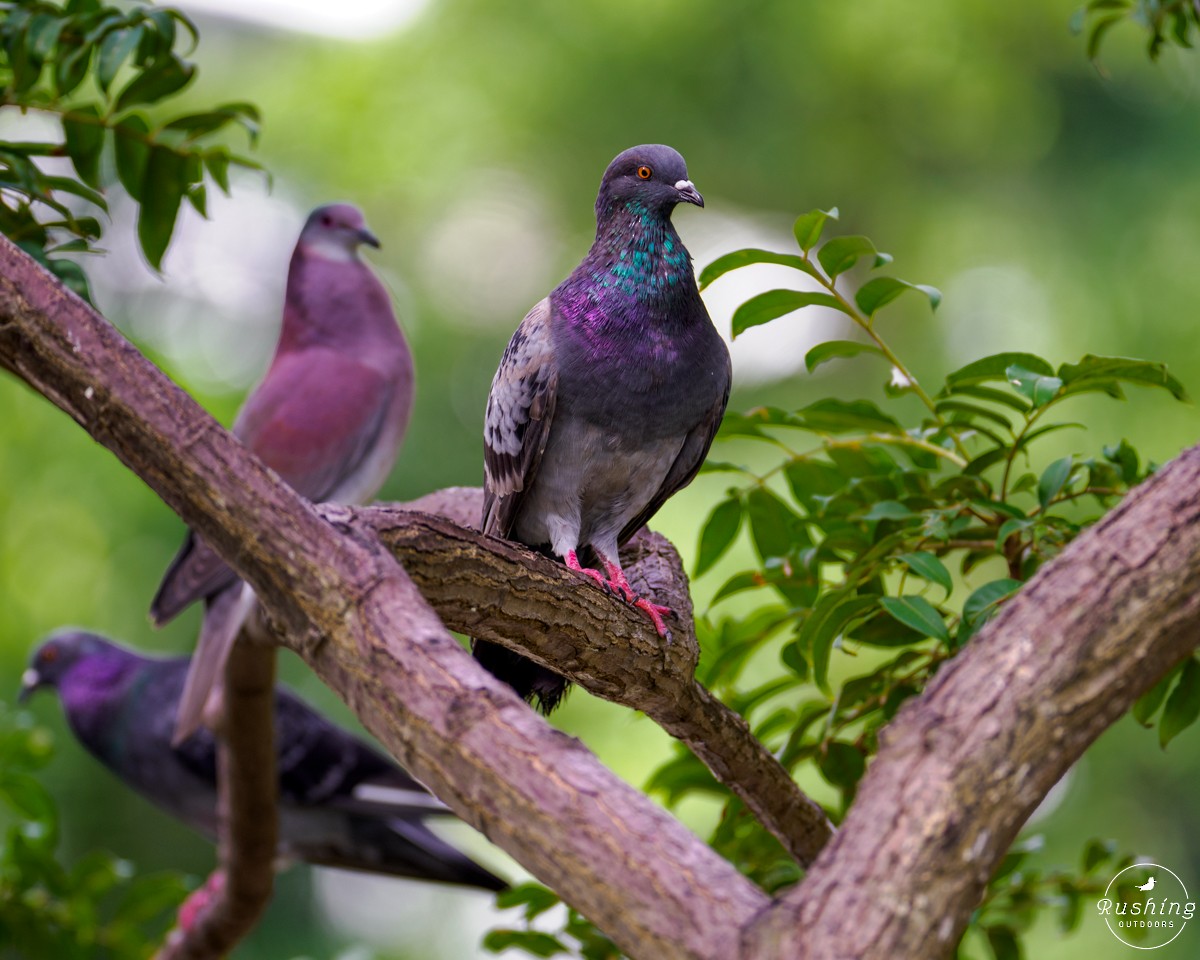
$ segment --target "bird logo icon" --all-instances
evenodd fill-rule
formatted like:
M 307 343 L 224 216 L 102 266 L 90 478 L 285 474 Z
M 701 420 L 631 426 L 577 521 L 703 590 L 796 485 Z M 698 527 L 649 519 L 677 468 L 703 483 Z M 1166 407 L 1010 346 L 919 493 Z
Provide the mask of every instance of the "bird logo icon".
M 1155 877 L 1151 876 L 1144 884 L 1138 886 L 1137 889 L 1144 891 L 1150 891 L 1154 889 L 1155 885 Z

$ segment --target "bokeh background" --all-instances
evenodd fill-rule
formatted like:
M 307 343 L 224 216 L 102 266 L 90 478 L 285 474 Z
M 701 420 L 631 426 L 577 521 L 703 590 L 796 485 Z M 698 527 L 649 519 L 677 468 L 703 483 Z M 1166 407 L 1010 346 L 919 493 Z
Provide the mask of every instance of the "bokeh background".
M 896 257 L 896 273 L 946 292 L 939 312 L 903 300 L 885 321 L 898 352 L 930 383 L 965 361 L 1004 349 L 1035 350 L 1057 363 L 1090 352 L 1165 360 L 1194 393 L 1200 392 L 1196 326 L 1200 293 L 1200 55 L 1169 49 L 1152 65 L 1134 28 L 1111 33 L 1098 71 L 1068 24 L 1079 0 L 788 2 L 701 0 L 529 0 L 521 5 L 487 0 L 198 0 L 179 4 L 202 28 L 195 102 L 251 99 L 266 115 L 259 156 L 275 177 L 242 176 L 229 200 L 213 196 L 208 223 L 188 211 L 160 278 L 135 253 L 130 210 L 115 198 L 107 256 L 88 265 L 101 309 L 226 424 L 270 357 L 291 245 L 308 208 L 336 198 L 360 203 L 384 246 L 370 257 L 391 289 L 418 361 L 419 392 L 413 427 L 383 499 L 406 499 L 443 485 L 480 483 L 482 407 L 500 351 L 522 314 L 574 266 L 590 242 L 595 185 L 609 158 L 635 142 L 668 142 L 683 152 L 708 208 L 679 210 L 676 223 L 699 265 L 746 244 L 787 250 L 796 213 L 838 204 L 846 232 L 864 232 Z M 161 633 L 151 631 L 144 610 L 184 528 L 150 491 L 55 409 L 9 378 L 0 378 L 0 698 L 10 699 L 33 640 L 60 624 L 84 625 L 154 652 L 189 650 L 199 621 L 194 611 Z M 485 895 L 299 868 L 286 875 L 265 923 L 235 956 L 429 960 L 481 956 L 478 940 L 495 915 Z M 1200 731 L 1187 731 L 1163 755 L 1154 736 L 1126 720 L 1106 734 L 1064 783 L 1038 821 L 1046 862 L 1073 862 L 1086 837 L 1110 837 L 1200 884 Z M 60 737 L 47 781 L 62 803 L 68 858 L 101 845 L 148 869 L 209 870 L 212 849 L 121 788 L 71 741 L 50 696 L 32 708 Z M 738 338 L 733 410 L 768 401 L 795 406 L 826 395 L 882 399 L 882 374 L 866 360 L 828 364 L 814 377 L 801 372 L 806 347 L 845 328 L 810 310 Z M 1159 394 L 1134 393 L 1127 403 L 1081 399 L 1074 412 L 1093 429 L 1046 442 L 1037 462 L 1127 438 L 1159 462 L 1200 438 L 1199 412 Z M 582 738 L 621 775 L 640 785 L 668 752 L 669 742 L 650 722 L 576 692 L 554 722 Z M 712 474 L 672 500 L 655 521 L 692 558 L 701 522 L 725 486 Z M 1049 921 L 1036 931 L 1029 956 L 1076 959 L 1127 955 L 1098 922 L 1064 942 Z M 735 304 L 782 279 L 765 266 L 725 278 L 705 295 L 716 324 L 727 331 Z M 340 719 L 349 714 L 292 659 L 283 675 Z M 497 869 L 519 872 L 465 828 L 455 834 Z M 1191 928 L 1167 950 L 1179 958 L 1200 953 L 1200 933 Z M 719 568 L 694 585 L 699 611 L 722 580 Z M 702 831 L 713 813 L 699 804 L 682 812 Z

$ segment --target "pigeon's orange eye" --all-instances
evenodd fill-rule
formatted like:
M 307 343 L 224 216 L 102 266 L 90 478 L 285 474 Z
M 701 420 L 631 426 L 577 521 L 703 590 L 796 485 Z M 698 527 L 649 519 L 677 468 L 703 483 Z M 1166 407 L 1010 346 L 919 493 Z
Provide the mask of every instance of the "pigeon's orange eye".
M 643 180 L 649 180 L 652 176 L 652 171 L 650 167 L 643 165 L 637 168 L 637 176 Z
M 46 663 L 52 663 L 58 658 L 59 654 L 58 648 L 54 646 L 50 646 L 43 649 L 41 653 L 41 660 Z

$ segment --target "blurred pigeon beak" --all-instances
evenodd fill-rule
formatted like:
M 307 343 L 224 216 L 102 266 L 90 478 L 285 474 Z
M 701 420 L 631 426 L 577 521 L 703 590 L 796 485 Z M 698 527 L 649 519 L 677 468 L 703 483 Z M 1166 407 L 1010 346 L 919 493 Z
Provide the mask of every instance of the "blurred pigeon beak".
M 377 249 L 381 247 L 381 243 L 378 239 L 369 229 L 363 228 L 358 233 L 358 237 L 361 242 Z
M 41 685 L 41 678 L 38 672 L 34 668 L 29 668 L 23 672 L 21 679 L 21 687 L 17 697 L 17 702 L 19 705 L 25 703 L 34 690 L 35 690 Z
M 679 199 L 686 202 L 691 203 L 703 208 L 705 203 L 702 196 L 696 189 L 690 180 L 681 180 L 676 182 L 675 187 L 679 194 Z

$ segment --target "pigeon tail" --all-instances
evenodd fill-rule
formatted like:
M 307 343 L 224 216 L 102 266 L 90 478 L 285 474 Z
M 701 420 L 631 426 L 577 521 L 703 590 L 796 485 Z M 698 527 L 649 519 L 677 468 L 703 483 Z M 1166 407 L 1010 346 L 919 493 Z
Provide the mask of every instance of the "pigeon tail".
M 208 601 L 195 652 L 189 666 L 177 714 L 172 746 L 177 747 L 198 730 L 205 718 L 205 710 L 214 689 L 222 680 L 225 666 L 235 641 L 255 601 L 255 595 L 249 586 L 240 582 L 235 587 L 221 592 Z
M 523 699 L 531 704 L 536 702 L 537 709 L 545 716 L 549 716 L 562 702 L 569 688 L 569 681 L 564 677 L 517 653 L 497 644 L 476 639 L 473 643 L 473 652 L 476 660 L 495 677 L 506 683 Z

